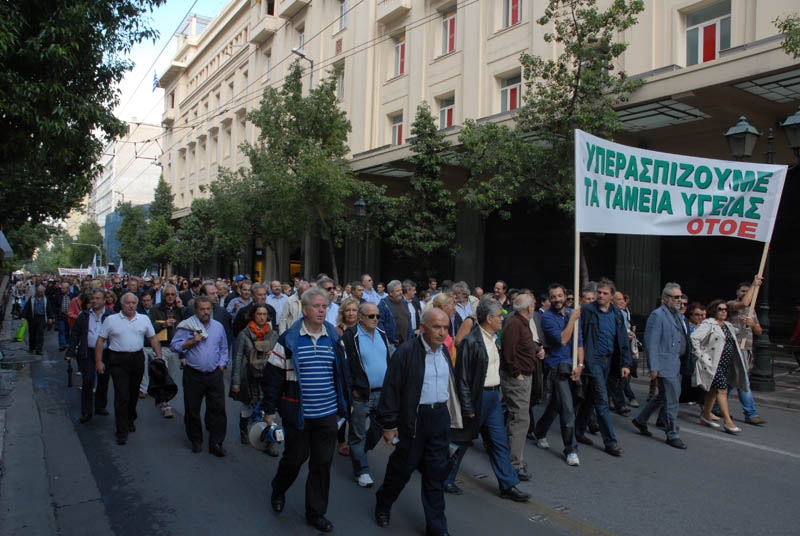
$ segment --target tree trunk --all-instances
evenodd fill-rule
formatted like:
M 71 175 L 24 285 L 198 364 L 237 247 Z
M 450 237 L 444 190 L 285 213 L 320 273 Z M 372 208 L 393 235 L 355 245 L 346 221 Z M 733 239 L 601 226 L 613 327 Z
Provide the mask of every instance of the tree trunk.
M 330 233 L 326 233 L 326 240 L 328 244 L 332 272 L 331 275 L 335 283 L 339 284 L 340 282 L 338 276 L 338 270 L 336 262 L 335 248 L 333 240 Z

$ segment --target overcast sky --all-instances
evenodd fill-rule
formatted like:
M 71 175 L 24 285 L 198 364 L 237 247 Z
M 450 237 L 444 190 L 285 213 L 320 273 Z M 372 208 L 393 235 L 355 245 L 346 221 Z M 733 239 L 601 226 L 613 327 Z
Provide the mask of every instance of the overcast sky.
M 168 0 L 165 4 L 149 15 L 151 24 L 159 33 L 159 39 L 154 43 L 150 41 L 142 42 L 133 48 L 131 58 L 135 63 L 134 69 L 130 71 L 120 85 L 121 91 L 120 105 L 115 112 L 117 116 L 126 121 L 136 121 L 160 125 L 163 107 L 164 89 L 152 90 L 154 69 L 159 77 L 168 67 L 176 51 L 176 45 L 173 35 L 188 13 L 193 13 L 214 18 L 230 0 Z

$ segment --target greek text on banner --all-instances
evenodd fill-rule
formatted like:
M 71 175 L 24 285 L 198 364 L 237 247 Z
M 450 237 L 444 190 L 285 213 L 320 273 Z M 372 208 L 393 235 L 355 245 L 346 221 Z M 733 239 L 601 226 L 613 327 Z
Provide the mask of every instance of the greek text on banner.
M 607 141 L 576 129 L 575 134 L 575 187 L 576 231 L 619 234 L 700 236 L 729 236 L 765 242 L 770 242 L 788 166 L 726 161 L 685 156 L 639 149 Z

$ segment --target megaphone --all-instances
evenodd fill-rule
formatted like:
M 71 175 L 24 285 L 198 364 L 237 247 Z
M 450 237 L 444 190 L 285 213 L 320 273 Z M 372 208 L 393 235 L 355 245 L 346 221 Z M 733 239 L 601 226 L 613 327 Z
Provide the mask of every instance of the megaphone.
M 269 425 L 262 420 L 250 423 L 248 430 L 248 438 L 251 445 L 258 450 L 266 451 L 269 443 L 279 443 L 284 441 L 285 436 L 283 428 L 275 422 Z

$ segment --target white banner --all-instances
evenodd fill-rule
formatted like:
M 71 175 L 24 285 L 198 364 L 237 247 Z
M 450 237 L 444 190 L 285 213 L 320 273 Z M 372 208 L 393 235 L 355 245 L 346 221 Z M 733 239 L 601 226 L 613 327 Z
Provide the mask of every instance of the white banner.
M 576 129 L 575 134 L 575 204 L 577 232 L 650 235 L 709 236 L 729 236 L 765 242 L 770 242 L 788 166 L 738 162 L 692 157 L 639 149 L 607 141 Z

